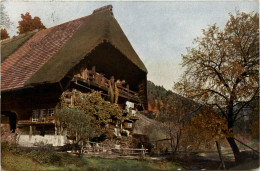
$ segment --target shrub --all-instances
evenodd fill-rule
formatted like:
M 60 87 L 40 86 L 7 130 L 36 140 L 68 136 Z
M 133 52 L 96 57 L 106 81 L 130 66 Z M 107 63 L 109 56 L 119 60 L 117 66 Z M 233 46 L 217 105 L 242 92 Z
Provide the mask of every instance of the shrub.
M 41 164 L 56 164 L 60 165 L 61 163 L 61 157 L 62 159 L 61 155 L 55 152 L 42 152 L 34 151 L 35 150 L 31 151 L 32 152 L 25 154 L 29 157 L 30 157 L 37 162 Z

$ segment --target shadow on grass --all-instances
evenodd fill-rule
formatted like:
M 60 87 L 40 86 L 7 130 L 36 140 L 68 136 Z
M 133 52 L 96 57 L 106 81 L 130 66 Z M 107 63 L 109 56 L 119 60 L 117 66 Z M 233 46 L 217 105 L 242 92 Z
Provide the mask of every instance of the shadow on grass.
M 3 170 L 47 170 L 76 170 L 99 171 L 133 171 L 131 170 L 140 171 L 144 170 L 151 171 L 172 170 L 176 170 L 179 168 L 184 169 L 180 166 L 179 166 L 172 162 L 166 161 L 160 160 L 162 161 L 127 159 L 122 159 L 112 158 L 114 159 L 94 158 L 73 156 L 67 153 L 48 152 L 38 151 L 24 151 L 15 146 L 2 146 L 2 150 L 1 152 L 2 158 L 1 163 Z

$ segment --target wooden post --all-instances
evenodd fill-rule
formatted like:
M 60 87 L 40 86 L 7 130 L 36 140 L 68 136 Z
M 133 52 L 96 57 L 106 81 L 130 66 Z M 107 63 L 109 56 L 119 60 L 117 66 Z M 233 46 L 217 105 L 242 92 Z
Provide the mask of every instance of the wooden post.
M 105 86 L 105 77 L 103 75 L 101 78 L 101 85 L 104 86 Z
M 64 143 L 67 143 L 67 129 L 64 129 L 63 131 Z
M 93 65 L 92 70 L 92 71 L 95 76 L 96 70 L 95 65 L 94 67 Z
M 88 70 L 87 67 L 84 71 L 84 79 L 88 79 Z
M 129 99 L 129 84 L 126 85 L 127 91 L 128 101 Z
M 97 78 L 96 81 L 98 85 L 99 86 L 100 86 L 101 80 L 101 75 L 100 74 L 96 74 Z
M 57 125 L 55 123 L 55 138 L 54 136 L 55 140 L 57 136 Z
M 93 81 L 96 82 L 96 70 L 95 66 L 92 67 Z
M 30 124 L 29 136 L 29 140 L 31 140 L 32 134 L 32 126 Z
M 141 150 L 142 148 L 141 153 L 142 157 L 146 156 L 145 155 L 145 150 L 143 144 L 141 147 Z
M 69 105 L 74 106 L 74 102 L 76 97 L 75 93 L 76 95 L 76 89 L 72 89 L 71 103 L 71 104 Z
M 115 80 L 114 76 L 110 76 L 112 77 L 110 78 L 112 87 L 114 90 Z
M 225 165 L 225 164 L 223 160 L 221 152 L 221 148 L 217 140 L 216 143 L 216 144 L 219 155 L 220 161 L 221 159 L 221 164 L 224 170 L 225 168 L 226 170 Z

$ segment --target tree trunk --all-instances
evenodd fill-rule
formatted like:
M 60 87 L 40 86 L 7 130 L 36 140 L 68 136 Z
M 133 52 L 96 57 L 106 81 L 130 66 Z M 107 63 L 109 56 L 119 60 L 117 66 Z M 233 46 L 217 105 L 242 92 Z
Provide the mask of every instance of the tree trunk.
M 182 131 L 181 128 L 179 131 L 179 135 L 177 132 L 177 136 L 175 137 L 177 137 L 175 149 L 175 151 L 176 153 L 179 147 L 180 139 Z
M 222 157 L 221 148 L 217 140 L 216 142 L 217 150 L 219 154 L 219 156 L 223 169 L 227 169 L 225 167 L 225 165 L 224 161 Z
M 235 159 L 236 163 L 239 163 L 241 160 L 240 152 L 238 147 L 236 143 L 235 142 L 234 138 L 232 137 L 228 137 L 227 140 L 229 143 L 232 149 Z
M 239 149 L 233 137 L 227 137 L 227 141 L 228 141 L 231 147 L 235 158 L 235 162 L 237 163 L 241 162 L 241 158 Z M 228 108 L 228 128 L 231 129 L 232 129 L 234 125 L 233 114 L 234 116 L 233 110 L 234 112 L 233 107 L 234 103 L 233 102 L 234 97 L 232 95 L 230 98 L 231 100 L 229 101 Z
M 174 140 L 172 136 L 171 138 L 171 148 L 173 152 L 174 150 Z

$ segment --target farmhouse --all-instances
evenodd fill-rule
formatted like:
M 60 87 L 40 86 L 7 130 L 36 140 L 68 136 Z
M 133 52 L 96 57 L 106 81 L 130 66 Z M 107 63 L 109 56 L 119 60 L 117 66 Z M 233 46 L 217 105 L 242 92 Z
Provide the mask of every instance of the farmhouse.
M 62 95 L 66 96 L 66 103 L 73 104 L 74 93 L 80 93 L 87 94 L 92 90 L 101 91 L 105 99 L 109 93 L 110 84 L 114 90 L 116 84 L 118 91 L 118 99 L 117 104 L 122 107 L 130 104 L 130 110 L 140 110 L 147 109 L 147 69 L 134 50 L 112 13 L 112 6 L 106 6 L 94 11 L 91 15 L 71 21 L 43 30 L 30 32 L 7 40 L 1 41 L 1 95 L 2 99 L 1 112 L 1 116 L 10 122 L 10 126 L 13 133 L 18 128 L 24 131 L 24 134 L 40 135 L 42 130 L 45 129 L 45 135 L 49 134 L 53 134 L 57 135 L 54 118 L 55 114 L 55 108 L 59 102 Z M 123 127 L 131 133 L 137 118 L 134 115 L 132 118 L 124 122 Z

